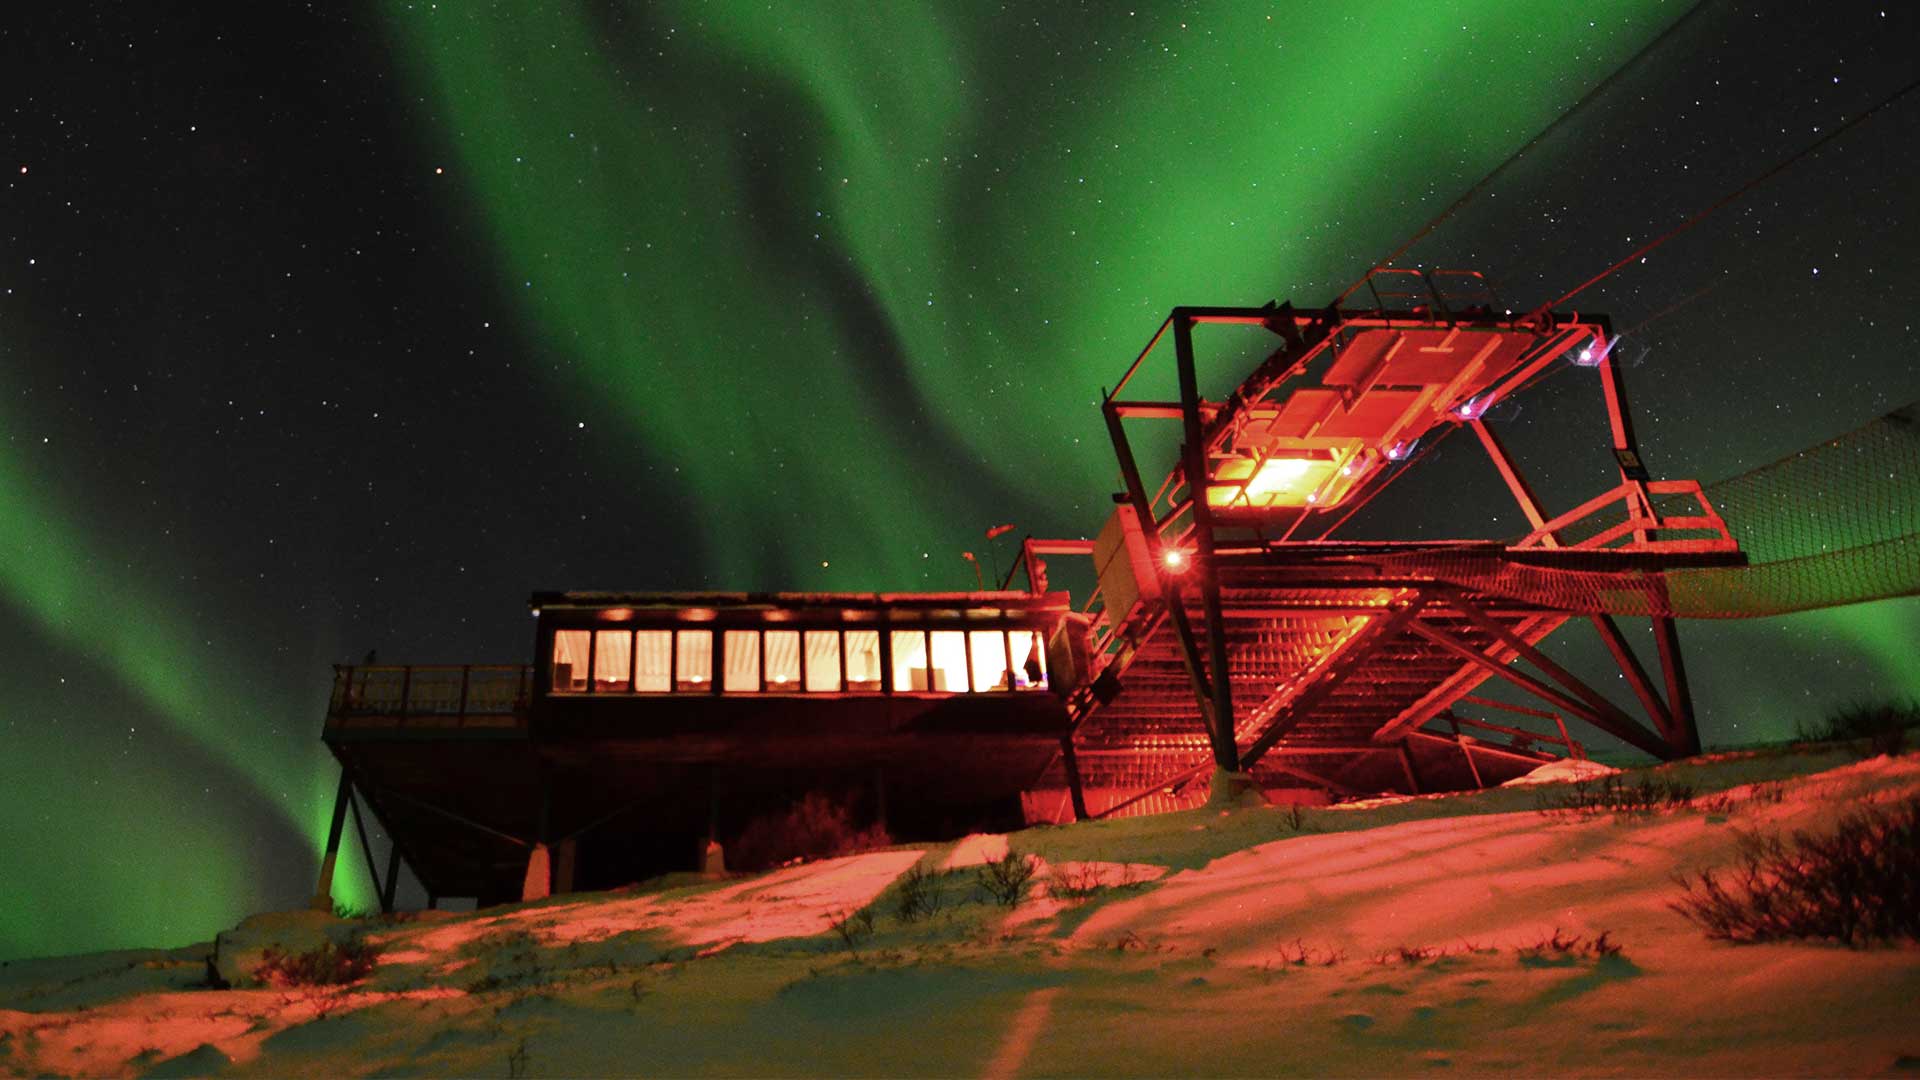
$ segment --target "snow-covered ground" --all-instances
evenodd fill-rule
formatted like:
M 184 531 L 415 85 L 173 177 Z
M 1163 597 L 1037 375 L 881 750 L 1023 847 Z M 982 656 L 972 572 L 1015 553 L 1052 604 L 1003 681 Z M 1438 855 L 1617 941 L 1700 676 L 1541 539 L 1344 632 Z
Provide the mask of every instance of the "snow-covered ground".
M 1920 756 L 1855 762 L 1840 750 L 1721 756 L 1656 771 L 1698 792 L 1692 808 L 1644 816 L 1573 817 L 1539 812 L 1554 785 L 1406 800 L 1356 809 L 1246 808 L 1031 830 L 1007 839 L 1043 862 L 1027 900 L 1001 908 L 974 882 L 978 864 L 1005 851 L 999 837 L 877 852 L 722 882 L 684 880 L 473 913 L 360 924 L 382 952 L 372 976 L 347 988 L 203 989 L 207 947 L 29 961 L 0 966 L 0 1073 L 82 1075 L 1176 1075 L 1363 1074 L 1856 1075 L 1920 1071 L 1920 946 L 1852 950 L 1823 943 L 1734 946 L 1712 941 L 1669 909 L 1676 874 L 1733 861 L 1737 832 L 1824 828 L 1848 809 L 1920 793 Z M 917 865 L 938 886 L 940 910 L 908 923 L 897 914 L 902 876 Z M 1617 954 L 1532 947 L 1604 935 Z M 1048 895 L 1059 882 L 1092 891 L 1082 898 Z

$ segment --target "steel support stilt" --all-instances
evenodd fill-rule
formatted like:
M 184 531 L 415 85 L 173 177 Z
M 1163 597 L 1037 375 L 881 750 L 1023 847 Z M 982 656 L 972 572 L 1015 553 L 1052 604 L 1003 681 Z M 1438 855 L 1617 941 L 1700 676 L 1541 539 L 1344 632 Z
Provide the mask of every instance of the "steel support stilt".
M 390 847 L 386 873 L 383 881 L 384 887 L 381 893 L 381 909 L 384 914 L 391 914 L 395 908 L 398 875 L 401 863 L 401 852 L 397 842 L 393 842 Z
M 1235 736 L 1235 722 L 1227 644 L 1214 543 L 1212 517 L 1207 500 L 1209 478 L 1192 337 L 1193 317 L 1182 308 L 1173 313 L 1174 340 L 1179 377 L 1185 442 L 1182 452 L 1194 527 L 1195 555 L 1208 642 L 1208 670 L 1213 712 L 1210 737 L 1215 765 L 1225 772 L 1239 772 L 1240 762 Z
M 1653 627 L 1657 650 L 1666 685 L 1668 710 L 1672 729 L 1669 739 L 1677 756 L 1693 756 L 1701 753 L 1701 743 L 1695 718 L 1675 621 L 1670 618 L 1654 618 Z
M 310 905 L 313 909 L 331 912 L 333 908 L 332 884 L 338 852 L 344 828 L 351 788 L 351 777 L 343 764 L 317 884 Z
M 1062 737 L 1062 761 L 1068 783 L 1070 798 L 1075 821 L 1087 821 L 1090 817 L 1086 803 L 1083 783 L 1071 734 Z

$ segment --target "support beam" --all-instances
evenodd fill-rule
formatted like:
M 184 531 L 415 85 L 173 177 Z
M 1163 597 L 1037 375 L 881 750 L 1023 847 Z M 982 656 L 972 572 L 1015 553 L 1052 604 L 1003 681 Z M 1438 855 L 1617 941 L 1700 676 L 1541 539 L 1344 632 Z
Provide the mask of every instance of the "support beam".
M 1656 735 L 1625 717 L 1604 714 L 1551 688 L 1537 679 L 1496 660 L 1479 650 L 1424 622 L 1416 621 L 1409 625 L 1414 632 L 1454 654 L 1592 724 L 1655 757 L 1666 759 L 1672 756 L 1671 749 Z
M 1671 741 L 1678 756 L 1693 756 L 1701 753 L 1701 745 L 1675 622 L 1672 618 L 1655 618 L 1652 622 L 1656 645 L 1666 684 L 1672 728 Z
M 1629 723 L 1632 719 L 1610 700 L 1501 623 L 1481 612 L 1472 603 L 1462 602 L 1457 605 L 1462 615 L 1477 628 L 1532 664 L 1539 670 L 1581 699 L 1595 711 L 1618 722 Z
M 1540 508 L 1538 500 L 1524 478 L 1513 463 L 1510 455 L 1481 418 L 1473 418 L 1468 424 L 1495 465 L 1529 523 L 1532 531 L 1539 531 L 1547 522 Z M 1548 533 L 1543 536 L 1543 547 L 1560 547 L 1556 534 Z
M 1457 718 L 1449 711 L 1445 716 L 1454 736 L 1454 741 L 1460 746 L 1470 774 L 1476 788 L 1484 788 L 1486 784 L 1478 769 L 1470 748 L 1462 735 Z
M 1423 793 L 1411 753 L 1406 740 L 1398 744 L 1398 755 L 1404 775 L 1409 787 L 1409 794 L 1418 795 Z
M 398 876 L 401 863 L 401 853 L 397 840 L 390 844 L 386 875 L 381 879 L 384 883 L 380 901 L 382 914 L 391 914 L 395 909 Z
M 328 836 L 315 892 L 309 905 L 316 910 L 331 912 L 333 908 L 331 889 L 341 837 L 343 832 L 351 788 L 351 777 L 343 764 L 329 828 Z
M 1197 643 L 1181 598 L 1177 579 L 1165 572 L 1164 554 L 1149 498 L 1119 415 L 1110 398 L 1103 405 L 1103 413 L 1120 467 L 1128 501 L 1137 517 L 1156 574 L 1160 576 L 1164 609 L 1172 622 L 1182 650 L 1181 655 L 1194 689 L 1204 730 L 1211 734 L 1214 729 L 1212 692 L 1199 656 Z M 1113 631 L 1120 632 L 1117 623 Z
M 383 880 L 379 874 L 358 800 L 350 788 L 348 793 L 350 810 L 368 871 L 376 895 L 384 895 L 386 891 L 382 884 Z
M 1090 817 L 1085 799 L 1084 788 L 1072 735 L 1068 734 L 1061 739 L 1062 761 L 1068 785 L 1075 822 L 1086 821 Z
M 1644 667 L 1614 620 L 1609 614 L 1599 613 L 1591 617 L 1593 623 L 1607 649 L 1655 726 L 1669 743 L 1678 747 L 1671 712 L 1655 691 Z
M 1210 737 L 1215 765 L 1225 772 L 1240 772 L 1241 764 L 1235 740 L 1235 721 L 1224 617 L 1215 555 L 1212 517 L 1207 498 L 1209 475 L 1206 463 L 1206 439 L 1201 413 L 1192 335 L 1193 317 L 1184 309 L 1176 309 L 1172 318 L 1183 415 L 1183 464 L 1192 511 L 1196 552 L 1194 569 L 1198 574 L 1209 648 L 1208 676 L 1211 684 L 1212 711 Z
M 1263 769 L 1296 777 L 1318 787 L 1354 797 L 1360 797 L 1370 794 L 1340 783 L 1323 775 L 1301 768 L 1268 760 Z
M 1552 760 L 1550 756 L 1520 751 L 1493 743 L 1476 739 L 1471 736 L 1462 736 L 1461 745 L 1471 745 L 1472 749 L 1483 753 L 1531 762 L 1535 764 L 1544 764 Z M 1408 738 L 1421 738 L 1448 743 L 1457 741 L 1441 733 L 1418 729 L 1408 732 Z
M 486 825 L 457 813 L 393 791 L 385 790 L 380 793 L 380 798 L 392 800 L 453 821 L 520 847 L 532 847 L 532 842 Z
M 1186 783 L 1215 766 L 1209 761 L 1183 771 L 1156 783 L 1127 798 L 1108 807 L 1091 817 L 1097 819 L 1108 817 L 1122 809 L 1136 804 L 1162 791 Z

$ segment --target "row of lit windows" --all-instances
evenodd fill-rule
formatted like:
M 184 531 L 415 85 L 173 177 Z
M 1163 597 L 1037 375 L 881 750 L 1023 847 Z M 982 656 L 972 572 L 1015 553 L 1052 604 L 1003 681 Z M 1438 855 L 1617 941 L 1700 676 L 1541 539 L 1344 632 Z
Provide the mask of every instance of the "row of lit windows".
M 719 657 L 715 656 L 715 631 L 707 629 L 655 630 L 556 630 L 551 664 L 552 691 L 562 693 L 712 693 L 716 658 L 720 668 L 720 690 L 725 693 L 791 693 L 882 692 L 881 631 L 871 629 L 827 630 L 721 630 Z M 1037 630 L 890 630 L 891 679 L 883 688 L 899 691 L 985 692 L 1045 689 L 1046 677 L 1043 640 Z

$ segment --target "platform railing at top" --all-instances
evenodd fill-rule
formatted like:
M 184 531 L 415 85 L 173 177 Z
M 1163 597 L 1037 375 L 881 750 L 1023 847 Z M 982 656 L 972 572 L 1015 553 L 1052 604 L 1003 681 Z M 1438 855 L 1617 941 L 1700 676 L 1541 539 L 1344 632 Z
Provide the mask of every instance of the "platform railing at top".
M 403 721 L 410 717 L 445 717 L 449 718 L 514 716 L 523 715 L 531 698 L 532 668 L 525 665 L 336 665 L 329 717 L 388 717 Z
M 1731 552 L 1740 550 L 1727 526 L 1695 480 L 1668 480 L 1639 483 L 1628 481 L 1542 524 L 1514 545 L 1518 548 L 1560 547 L 1677 553 Z M 1663 513 L 1657 503 L 1684 508 L 1682 513 Z M 1615 508 L 1622 515 L 1609 523 L 1602 515 Z

